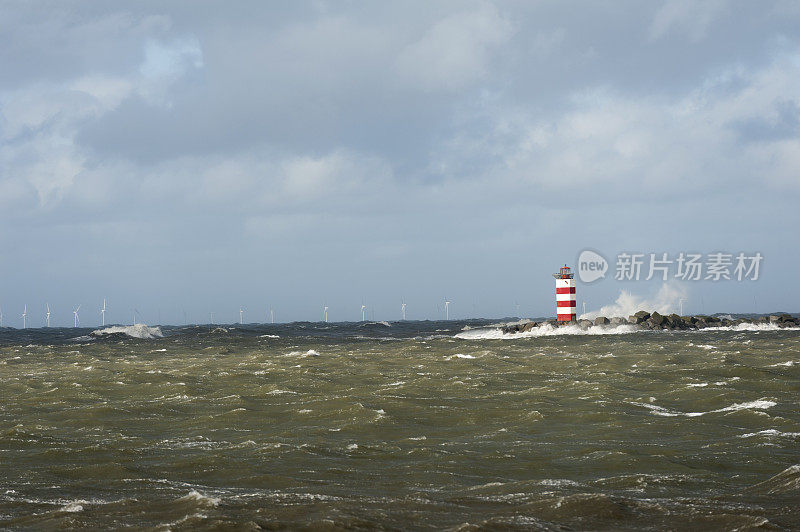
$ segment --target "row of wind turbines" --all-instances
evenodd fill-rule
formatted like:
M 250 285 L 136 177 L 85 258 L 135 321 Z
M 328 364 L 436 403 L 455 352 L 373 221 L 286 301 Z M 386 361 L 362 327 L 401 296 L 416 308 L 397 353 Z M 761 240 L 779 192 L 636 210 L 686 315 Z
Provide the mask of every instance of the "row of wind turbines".
M 323 322 L 328 323 L 329 321 L 329 305 L 323 304 L 322 313 Z M 406 309 L 407 311 L 407 304 L 402 299 L 400 308 L 402 319 L 404 322 L 407 318 Z M 444 303 L 445 319 L 449 321 L 449 308 L 452 302 L 445 298 Z M 267 314 L 267 321 L 273 324 L 275 323 L 274 310 L 270 308 Z M 360 309 L 361 311 L 361 321 L 367 321 L 366 316 L 367 307 L 363 302 Z M 239 323 L 244 325 L 244 314 L 246 310 L 244 307 L 239 307 Z M 213 311 L 210 314 L 210 323 L 214 323 L 214 316 Z
M 82 306 L 79 304 L 72 310 L 73 318 L 73 327 L 77 328 L 80 324 L 80 319 L 79 312 Z M 105 316 L 108 309 L 106 300 L 104 297 L 102 308 L 99 309 L 101 320 L 101 326 L 105 326 Z M 46 308 L 45 319 L 47 328 L 51 327 L 51 311 L 49 302 L 45 304 Z M 275 316 L 274 309 L 269 308 L 265 317 L 268 323 L 275 324 Z M 27 304 L 25 304 L 21 316 L 23 324 L 23 329 L 27 329 L 27 321 L 28 317 Z M 407 304 L 402 299 L 400 308 L 402 320 L 407 320 Z M 452 302 L 445 297 L 444 304 L 445 319 L 449 321 L 449 308 Z M 326 324 L 329 320 L 329 307 L 326 303 L 323 307 L 323 320 Z M 361 308 L 361 321 L 367 321 L 366 312 L 368 307 L 362 303 Z M 239 323 L 244 325 L 244 317 L 245 309 L 242 305 L 239 310 Z M 0 327 L 2 327 L 4 318 L 2 308 L 0 308 Z M 136 317 L 139 310 L 133 309 L 134 315 L 133 323 L 136 324 Z M 210 323 L 214 323 L 214 314 L 212 310 L 210 313 Z
M 72 310 L 73 316 L 74 327 L 78 327 L 80 323 L 79 311 L 80 311 L 81 306 L 80 304 Z M 51 310 L 49 306 L 49 302 L 46 302 L 46 308 L 45 319 L 47 328 L 51 328 Z M 99 311 L 101 315 L 101 325 L 105 327 L 105 314 L 107 310 L 106 298 L 103 301 L 103 306 Z M 25 304 L 23 312 L 20 317 L 22 318 L 23 324 L 23 329 L 27 329 L 27 320 L 28 316 L 27 309 L 27 304 Z M 1 307 L 0 310 L 0 327 L 2 327 L 4 316 Z

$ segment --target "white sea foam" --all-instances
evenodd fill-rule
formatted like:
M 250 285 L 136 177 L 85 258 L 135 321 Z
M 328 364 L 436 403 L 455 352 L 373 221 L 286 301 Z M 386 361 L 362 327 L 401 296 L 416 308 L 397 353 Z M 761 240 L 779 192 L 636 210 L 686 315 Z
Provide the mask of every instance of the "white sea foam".
M 112 334 L 121 333 L 134 338 L 146 339 L 150 339 L 163 337 L 162 330 L 158 327 L 149 327 L 143 324 L 138 324 L 130 326 L 114 326 L 96 330 L 91 333 L 91 335 L 97 337 Z
M 713 413 L 732 412 L 750 409 L 757 410 L 762 410 L 770 408 L 776 405 L 775 401 L 760 399 L 759 400 L 743 403 L 736 403 L 727 407 L 706 412 L 682 412 L 668 409 L 660 406 L 637 402 L 632 402 L 632 404 L 651 410 L 653 414 L 666 417 L 676 417 L 680 416 L 689 417 L 697 417 Z
M 614 335 L 635 333 L 642 331 L 637 326 L 631 325 L 607 326 L 591 326 L 585 329 L 577 325 L 568 325 L 555 327 L 546 323 L 538 326 L 534 327 L 528 331 L 516 333 L 504 333 L 501 328 L 488 328 L 474 329 L 457 333 L 454 338 L 473 340 L 512 339 L 551 336 L 574 335 Z
M 181 501 L 191 501 L 196 502 L 202 506 L 206 506 L 215 507 L 220 503 L 220 499 L 204 495 L 196 490 L 192 489 L 188 494 L 184 496 L 179 499 Z
M 506 333 L 502 331 L 502 326 L 478 328 L 463 330 L 453 336 L 458 339 L 473 340 L 513 339 L 552 336 L 587 335 L 617 335 L 641 332 L 661 332 L 659 331 L 649 331 L 632 324 L 626 324 L 615 326 L 595 325 L 583 328 L 576 324 L 558 326 L 554 327 L 548 323 L 543 323 L 527 331 Z M 800 330 L 800 327 L 779 327 L 773 324 L 744 323 L 733 326 L 710 327 L 697 330 L 703 332 L 726 331 L 740 332 L 745 331 L 757 332 L 762 331 L 793 330 Z M 709 350 L 718 349 L 717 347 L 709 344 L 696 345 L 701 349 Z M 691 329 L 681 332 L 693 332 Z
M 800 432 L 788 432 L 790 433 L 781 432 L 775 429 L 766 429 L 753 433 L 749 433 L 738 436 L 741 438 L 748 438 L 756 436 L 764 436 L 793 437 L 793 438 L 800 437 Z
M 83 500 L 77 500 L 79 501 L 74 501 L 67 504 L 60 509 L 60 511 L 65 512 L 73 513 L 80 512 L 84 510 L 83 504 L 87 504 L 87 501 Z
M 724 331 L 754 331 L 752 332 L 765 331 L 792 330 L 800 330 L 800 327 L 780 327 L 774 324 L 768 323 L 742 323 L 737 325 L 732 326 L 710 327 L 703 329 L 703 332 Z
M 776 367 L 783 366 L 790 367 L 796 364 L 796 362 L 794 361 L 787 361 L 787 362 L 772 364 L 774 365 L 770 365 L 770 367 Z
M 562 487 L 566 487 L 581 486 L 578 482 L 566 479 L 545 479 L 538 482 L 538 484 L 543 486 Z
M 310 349 L 309 350 L 305 352 L 299 351 L 293 351 L 284 356 L 297 356 L 301 357 L 316 356 L 322 356 L 316 350 Z
M 447 357 L 445 357 L 449 360 L 456 359 L 454 358 L 467 359 L 475 359 L 476 357 L 472 355 L 458 353 Z

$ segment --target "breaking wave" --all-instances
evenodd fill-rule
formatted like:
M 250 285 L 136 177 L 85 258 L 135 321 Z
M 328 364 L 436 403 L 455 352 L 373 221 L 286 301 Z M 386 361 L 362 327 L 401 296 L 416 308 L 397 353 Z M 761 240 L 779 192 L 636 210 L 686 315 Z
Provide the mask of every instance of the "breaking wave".
M 578 325 L 567 325 L 554 327 L 548 323 L 544 323 L 524 332 L 518 332 L 504 333 L 502 327 L 489 327 L 465 329 L 453 336 L 456 338 L 470 340 L 512 339 L 539 337 L 581 335 L 617 335 L 641 332 L 660 332 L 661 330 L 651 331 L 632 324 L 624 324 L 615 326 L 595 325 L 583 328 Z M 780 327 L 774 324 L 766 323 L 761 324 L 749 323 L 743 323 L 738 325 L 728 326 L 708 327 L 701 329 L 683 329 L 679 332 L 711 332 L 715 331 L 748 332 L 795 330 L 800 330 L 800 327 Z M 698 346 L 708 350 L 709 346 Z
M 159 327 L 149 327 L 143 324 L 137 324 L 130 326 L 114 326 L 96 330 L 91 333 L 91 336 L 96 337 L 100 337 L 115 334 L 123 334 L 133 338 L 148 339 L 160 338 L 163 337 L 163 333 Z
M 761 331 L 798 330 L 800 330 L 800 327 L 780 327 L 772 323 L 741 323 L 741 324 L 730 326 L 710 327 L 702 329 L 704 332 L 717 331 L 750 331 L 754 332 Z
M 474 340 L 511 339 L 553 336 L 576 335 L 613 335 L 628 334 L 642 331 L 643 330 L 633 325 L 603 326 L 592 326 L 584 329 L 577 325 L 568 325 L 555 327 L 546 323 L 535 327 L 528 331 L 516 333 L 504 333 L 501 328 L 479 328 L 467 330 L 457 333 L 454 337 L 459 339 Z
M 724 408 L 703 412 L 683 412 L 672 410 L 656 405 L 638 402 L 632 402 L 630 403 L 650 410 L 652 414 L 667 417 L 676 417 L 680 416 L 689 417 L 698 417 L 713 413 L 735 412 L 743 410 L 763 410 L 768 409 L 778 404 L 771 400 L 759 399 L 759 400 L 743 403 L 736 403 Z

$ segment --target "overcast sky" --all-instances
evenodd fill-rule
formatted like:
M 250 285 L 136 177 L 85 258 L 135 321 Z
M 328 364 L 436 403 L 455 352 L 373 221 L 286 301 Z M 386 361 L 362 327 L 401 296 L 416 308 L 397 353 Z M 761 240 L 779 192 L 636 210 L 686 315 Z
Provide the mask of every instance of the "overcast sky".
M 83 324 L 96 325 L 103 297 L 109 298 L 109 321 L 125 322 L 138 307 L 145 322 L 193 322 L 235 322 L 243 305 L 246 321 L 263 321 L 270 306 L 279 320 L 319 320 L 326 302 L 333 320 L 357 320 L 363 302 L 374 319 L 398 319 L 404 297 L 410 318 L 441 318 L 444 298 L 452 300 L 451 317 L 512 315 L 553 316 L 553 272 L 588 246 L 613 261 L 618 252 L 762 252 L 761 278 L 755 282 L 691 282 L 680 285 L 689 312 L 799 310 L 800 206 L 800 5 L 797 1 L 537 2 L 193 2 L 2 2 L 0 6 L 0 304 L 6 325 L 20 326 L 23 305 L 28 304 L 29 325 L 42 325 L 45 301 L 53 307 L 53 324 L 72 325 L 71 307 L 80 304 Z M 607 279 L 577 289 L 588 310 L 614 302 L 622 288 L 643 297 L 653 296 L 661 284 Z

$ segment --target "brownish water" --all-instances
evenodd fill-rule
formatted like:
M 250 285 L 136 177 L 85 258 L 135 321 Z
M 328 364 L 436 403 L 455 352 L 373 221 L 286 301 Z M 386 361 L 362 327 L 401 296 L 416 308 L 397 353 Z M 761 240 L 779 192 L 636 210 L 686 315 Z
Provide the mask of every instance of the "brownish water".
M 69 335 L 0 330 L 0 527 L 27 529 L 66 527 L 173 529 L 459 529 L 697 529 L 800 528 L 800 330 L 647 332 L 610 335 L 564 335 L 497 340 L 487 331 L 453 337 L 464 324 L 435 324 L 263 326 L 212 332 L 207 328 L 174 329 L 155 339 L 64 340 Z

